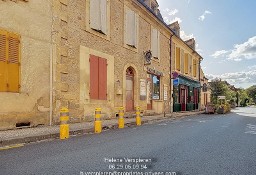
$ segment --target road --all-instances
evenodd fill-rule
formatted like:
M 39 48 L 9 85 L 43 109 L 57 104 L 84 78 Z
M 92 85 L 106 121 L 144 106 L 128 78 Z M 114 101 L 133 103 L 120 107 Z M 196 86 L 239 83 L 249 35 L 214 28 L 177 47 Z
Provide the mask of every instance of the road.
M 226 115 L 205 115 L 193 116 L 175 120 L 169 120 L 155 123 L 147 124 L 140 127 L 132 127 L 119 130 L 109 130 L 97 135 L 91 134 L 73 137 L 65 141 L 55 140 L 42 142 L 26 145 L 23 147 L 0 151 L 0 175 L 21 174 L 65 174 L 69 175 L 73 174 L 82 175 L 91 172 L 115 172 L 130 171 L 137 172 L 153 172 L 157 173 L 166 172 L 170 172 L 168 175 L 178 174 L 183 175 L 187 174 L 196 175 L 213 175 L 217 174 L 234 175 L 256 175 L 256 108 L 237 108 L 234 112 Z M 139 163 L 124 162 L 129 160 L 144 161 Z M 120 163 L 113 163 L 113 161 L 124 161 Z

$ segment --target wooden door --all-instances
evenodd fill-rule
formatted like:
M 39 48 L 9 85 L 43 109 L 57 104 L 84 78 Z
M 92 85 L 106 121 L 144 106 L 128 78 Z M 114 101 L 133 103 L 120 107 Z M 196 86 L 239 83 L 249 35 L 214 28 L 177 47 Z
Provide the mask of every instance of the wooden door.
M 133 70 L 130 68 L 128 68 L 126 72 L 126 111 L 134 111 L 134 77 Z
M 186 111 L 186 90 L 183 88 L 181 88 L 180 96 L 181 110 L 182 111 Z

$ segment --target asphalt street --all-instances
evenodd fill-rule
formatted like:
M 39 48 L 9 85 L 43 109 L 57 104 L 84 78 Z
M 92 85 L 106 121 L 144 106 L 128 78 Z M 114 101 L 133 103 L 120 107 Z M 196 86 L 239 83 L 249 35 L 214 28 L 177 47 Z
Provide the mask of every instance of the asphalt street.
M 22 147 L 0 151 L 0 175 L 23 174 L 57 174 L 98 175 L 92 172 L 144 172 L 158 173 L 165 172 L 170 173 L 156 175 L 174 175 L 174 173 L 182 175 L 188 174 L 195 175 L 214 175 L 218 174 L 229 175 L 256 175 L 256 107 L 253 108 L 238 108 L 231 113 L 226 115 L 203 115 L 193 116 L 175 120 L 168 120 L 155 123 L 151 123 L 138 127 L 131 127 L 123 129 L 107 130 L 100 134 L 90 134 L 73 137 L 65 141 L 55 140 L 41 142 L 26 145 Z

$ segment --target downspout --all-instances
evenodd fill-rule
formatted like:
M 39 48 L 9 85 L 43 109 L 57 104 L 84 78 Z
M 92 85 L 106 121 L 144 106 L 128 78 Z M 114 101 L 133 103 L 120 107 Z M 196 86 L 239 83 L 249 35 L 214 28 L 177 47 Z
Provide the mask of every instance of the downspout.
M 172 81 L 171 77 L 172 73 L 172 38 L 174 34 L 171 34 L 170 39 L 170 79 L 169 77 L 170 83 L 170 108 L 171 108 L 170 112 L 173 112 L 173 105 L 171 105 L 173 101 L 172 89 L 173 89 L 172 85 Z M 164 118 L 165 116 L 165 111 L 164 113 Z
M 198 101 L 199 102 L 198 107 L 199 111 L 201 111 L 201 94 L 202 96 L 201 91 L 201 56 L 199 59 L 199 68 L 198 66 L 199 72 L 199 82 L 200 86 L 198 98 L 199 98 Z
M 52 15 L 51 13 L 52 17 L 51 15 L 52 21 L 51 36 L 51 40 L 50 55 L 50 108 L 49 121 L 49 125 L 52 126 L 53 109 L 53 35 L 52 37 L 53 33 L 53 1 L 51 1 L 51 7 Z

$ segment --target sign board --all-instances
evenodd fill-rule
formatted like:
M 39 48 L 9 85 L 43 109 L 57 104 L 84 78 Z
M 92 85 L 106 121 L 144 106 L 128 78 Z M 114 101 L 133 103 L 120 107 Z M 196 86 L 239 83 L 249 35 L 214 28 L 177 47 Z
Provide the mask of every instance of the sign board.
M 163 95 L 164 93 L 164 101 L 167 101 L 168 99 L 168 87 L 165 83 L 164 86 L 164 88 L 163 93 L 164 91 Z
M 179 84 L 179 79 L 177 78 L 178 79 L 173 79 L 173 86 L 178 86 Z
M 225 96 L 218 96 L 218 99 L 225 99 Z
M 146 98 L 147 93 L 146 88 L 146 80 L 144 79 L 140 79 L 140 100 L 145 100 Z

